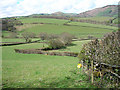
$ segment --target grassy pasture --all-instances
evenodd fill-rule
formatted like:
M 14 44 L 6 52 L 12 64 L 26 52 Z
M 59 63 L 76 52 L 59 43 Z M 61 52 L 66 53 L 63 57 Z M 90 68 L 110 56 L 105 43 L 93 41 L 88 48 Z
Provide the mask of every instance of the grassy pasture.
M 50 52 L 54 51 L 58 52 L 57 51 L 63 52 L 64 51 L 76 52 L 80 52 L 81 48 L 82 50 L 83 44 L 84 44 L 90 41 L 91 40 L 86 40 L 82 41 L 75 41 L 71 44 L 74 44 L 65 48 L 66 49 L 53 50 Z
M 2 38 L 2 42 L 4 43 L 5 42 L 25 42 L 25 39 L 23 38 Z M 33 38 L 32 41 L 39 40 L 39 38 Z
M 2 62 L 3 70 L 2 74 L 3 82 L 3 87 L 14 88 L 26 88 L 51 87 L 79 87 L 83 88 L 88 87 L 94 87 L 87 80 L 87 76 L 77 71 L 78 58 L 72 57 L 62 56 L 64 57 L 58 56 L 53 56 L 37 54 L 23 54 L 15 53 L 14 50 L 16 48 L 22 49 L 33 48 L 41 48 L 43 44 L 37 43 L 34 43 L 30 44 L 21 45 L 13 46 L 8 46 L 2 47 Z M 70 72 L 74 72 L 76 74 L 74 74 Z M 81 82 L 78 81 L 81 80 Z
M 53 56 L 37 54 L 25 54 L 15 53 L 14 49 L 38 49 L 43 47 L 43 43 L 31 43 L 33 44 L 28 44 L 12 46 L 6 46 L 0 47 L 1 49 L 2 47 L 2 68 L 3 70 L 2 75 L 3 83 L 3 87 L 14 88 L 30 88 L 49 87 L 56 87 L 61 88 L 70 87 L 89 88 L 93 88 L 94 86 L 90 84 L 90 83 L 87 76 L 82 73 L 83 72 L 78 71 L 77 66 L 79 60 L 77 59 L 79 58 L 64 56 Z M 78 37 L 87 37 L 88 35 L 92 35 L 96 37 L 101 37 L 106 33 L 114 31 L 112 30 L 108 30 L 112 28 L 115 30 L 117 29 L 114 27 L 105 27 L 109 29 L 95 28 L 94 28 L 90 26 L 103 27 L 105 26 L 100 26 L 89 24 L 85 24 L 78 22 L 73 22 L 69 24 L 74 25 L 80 25 L 78 26 L 68 26 L 62 25 L 68 20 L 51 19 L 39 18 L 25 18 L 23 19 L 19 19 L 24 23 L 31 23 L 35 22 L 50 23 L 58 24 L 59 25 L 47 24 L 40 25 L 40 24 L 33 25 L 31 26 L 30 24 L 26 26 L 24 26 L 20 28 L 18 27 L 20 32 L 18 33 L 25 32 L 33 32 L 37 34 L 39 34 L 41 32 L 45 32 L 50 33 L 59 34 L 63 32 L 68 32 Z M 57 51 L 68 51 L 79 52 L 82 47 L 83 44 L 89 41 L 90 40 L 85 40 L 87 41 L 77 41 L 73 42 L 73 46 L 68 46 L 68 47 L 64 49 L 56 50 Z M 23 39 L 5 39 L 4 37 L 3 42 L 22 42 L 25 40 Z M 9 35 L 9 32 L 3 32 L 3 34 L 8 35 Z M 85 25 L 90 27 L 82 27 L 82 25 Z M 45 47 L 48 47 L 46 46 L 48 45 L 44 44 Z
M 98 37 L 98 38 L 103 36 L 103 34 L 110 32 L 111 32 L 117 29 L 117 27 L 108 26 L 95 24 L 86 23 L 76 22 L 72 22 L 68 24 L 73 25 L 79 25 L 77 26 L 68 26 L 62 25 L 66 22 L 68 22 L 68 20 L 53 19 L 47 18 L 21 18 L 23 19 L 19 19 L 24 23 L 30 23 L 37 22 L 46 23 L 50 23 L 59 24 L 57 25 L 49 24 L 45 24 L 39 25 L 41 24 L 34 25 L 26 28 L 25 27 L 23 31 L 33 32 L 37 34 L 41 32 L 45 32 L 50 33 L 59 34 L 63 32 L 68 32 L 75 35 L 75 36 L 80 37 L 85 37 L 89 35 L 94 35 L 92 36 Z M 95 17 L 92 19 L 104 20 L 108 20 L 112 17 Z M 109 29 L 113 29 L 114 30 L 109 30 Z
M 80 37 L 87 37 L 88 35 L 92 35 L 96 37 L 102 37 L 103 35 L 103 34 L 114 31 L 112 30 L 97 28 L 88 27 L 76 26 L 72 26 L 58 25 L 53 25 L 45 24 L 43 25 L 39 25 L 29 28 L 25 29 L 25 31 L 29 32 L 33 32 L 37 34 L 41 32 L 53 33 L 54 34 L 59 34 L 63 32 L 68 32 L 75 35 L 75 36 Z
M 18 20 L 22 21 L 22 23 L 32 23 L 36 22 L 41 23 L 47 23 L 60 24 L 64 24 L 64 23 L 69 21 L 67 20 L 55 19 L 47 18 L 22 18 Z
M 102 22 L 105 21 L 110 21 L 108 20 L 115 18 L 113 17 L 104 17 L 100 16 L 102 17 L 92 17 L 80 18 L 76 18 L 79 20 L 90 20 Z
M 115 30 L 119 28 L 118 27 L 110 26 L 103 25 L 97 24 L 84 23 L 80 22 L 72 22 L 68 24 L 72 25 L 85 26 L 87 27 L 85 28 L 89 27 L 87 28 L 92 27 L 90 28 L 94 27 L 92 28 L 96 27 L 96 29 L 100 28 L 103 29 L 101 28 L 105 29 L 103 28 L 107 29 L 111 29 Z

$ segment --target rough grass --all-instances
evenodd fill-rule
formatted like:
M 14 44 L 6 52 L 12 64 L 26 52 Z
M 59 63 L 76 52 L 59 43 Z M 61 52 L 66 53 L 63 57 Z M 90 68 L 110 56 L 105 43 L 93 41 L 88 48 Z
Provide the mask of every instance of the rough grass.
M 86 75 L 80 72 L 80 71 L 78 72 L 77 66 L 78 62 L 78 58 L 73 57 L 61 56 L 52 56 L 37 54 L 23 54 L 15 53 L 14 50 L 16 48 L 22 49 L 25 48 L 41 48 L 42 46 L 43 45 L 39 43 L 34 44 L 34 43 L 32 44 L 21 45 L 13 46 L 8 46 L 2 47 L 2 66 L 3 71 L 2 74 L 3 84 L 3 88 L 32 88 L 51 87 L 56 87 L 61 88 L 70 87 L 87 88 L 85 87 L 91 88 L 95 87 L 94 86 L 90 84 Z

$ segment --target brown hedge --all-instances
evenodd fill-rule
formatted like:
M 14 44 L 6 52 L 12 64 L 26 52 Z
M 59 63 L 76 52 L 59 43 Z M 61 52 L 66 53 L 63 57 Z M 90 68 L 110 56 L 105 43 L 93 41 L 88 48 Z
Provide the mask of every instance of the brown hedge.
M 35 50 L 23 49 L 15 49 L 16 54 L 17 53 L 30 54 L 40 54 L 49 55 L 62 56 L 68 56 L 77 57 L 78 55 L 78 53 L 72 52 L 53 52 L 45 51 L 34 49 Z

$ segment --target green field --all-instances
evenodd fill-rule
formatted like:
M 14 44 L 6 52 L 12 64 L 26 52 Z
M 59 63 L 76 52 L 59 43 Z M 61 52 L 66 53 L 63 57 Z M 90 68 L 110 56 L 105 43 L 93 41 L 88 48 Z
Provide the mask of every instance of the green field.
M 24 23 L 28 23 L 26 24 L 25 24 L 22 26 L 18 26 L 17 28 L 20 38 L 21 36 L 20 34 L 23 32 L 33 32 L 37 34 L 37 35 L 41 32 L 53 33 L 54 34 L 59 34 L 63 32 L 68 32 L 75 35 L 76 36 L 80 38 L 83 37 L 81 38 L 85 37 L 84 38 L 88 36 L 89 35 L 91 35 L 95 37 L 99 38 L 103 37 L 104 34 L 110 32 L 115 31 L 119 28 L 116 27 L 103 25 L 94 24 L 86 23 L 77 22 L 73 22 L 67 23 L 71 26 L 62 25 L 67 22 L 69 21 L 67 20 L 54 19 L 42 18 L 21 18 L 23 19 L 18 19 L 20 20 Z M 35 22 L 48 23 L 53 23 L 51 24 L 27 24 L 29 23 L 33 23 Z M 9 37 L 10 33 L 11 32 L 4 32 L 6 31 L 2 32 L 4 36 L 5 36 Z M 76 25 L 78 26 L 73 26 Z
M 59 34 L 63 32 L 68 32 L 78 37 L 87 37 L 88 35 L 92 35 L 96 37 L 102 37 L 103 35 L 104 34 L 108 32 L 112 32 L 114 30 L 103 29 L 99 28 L 98 27 L 96 31 L 96 28 L 88 27 L 75 26 L 71 26 L 59 25 L 53 25 L 45 24 L 43 25 L 39 25 L 29 28 L 28 28 L 24 31 L 29 32 L 33 32 L 37 34 L 41 32 L 53 33 L 54 34 Z
M 69 21 L 67 20 L 55 19 L 45 18 L 22 18 L 18 20 L 22 21 L 22 23 L 35 23 L 33 22 L 42 23 L 46 23 L 59 24 L 64 24 L 64 23 Z
M 105 21 L 110 21 L 108 20 L 115 18 L 113 17 L 105 17 L 99 16 L 101 17 L 92 17 L 80 18 L 76 18 L 79 20 L 90 20 L 102 22 Z
M 50 50 L 52 51 L 50 52 L 55 51 L 58 52 L 56 51 L 64 52 L 62 51 L 74 52 L 78 52 L 79 53 L 83 46 L 83 44 L 90 42 L 90 40 L 85 40 L 81 41 L 77 41 L 73 42 L 71 46 L 69 46 L 64 49 L 54 50 Z
M 23 38 L 3 38 L 2 40 L 3 44 L 5 42 L 25 42 L 25 39 Z M 32 41 L 41 40 L 38 38 L 33 38 Z
M 79 69 L 77 69 L 77 65 L 79 61 L 80 60 L 76 57 L 60 56 L 53 56 L 37 54 L 25 54 L 15 53 L 14 49 L 38 49 L 43 47 L 43 43 L 32 43 L 19 45 L 9 46 L 4 46 L 0 47 L 1 49 L 2 47 L 2 65 L 3 73 L 2 71 L 3 87 L 6 88 L 32 88 L 47 87 L 68 88 L 66 87 L 73 88 L 94 88 L 95 86 L 90 84 L 90 81 L 88 77 L 84 72 Z M 22 26 L 18 26 L 17 29 L 19 36 L 21 36 L 20 34 L 24 32 L 33 32 L 37 34 L 37 35 L 41 32 L 46 32 L 49 34 L 59 34 L 63 32 L 68 32 L 74 35 L 79 38 L 85 38 L 89 35 L 91 35 L 99 38 L 103 37 L 104 34 L 117 30 L 117 27 L 113 27 L 109 26 L 92 24 L 77 22 L 73 22 L 67 23 L 71 26 L 68 26 L 63 24 L 69 21 L 67 20 L 54 19 L 42 18 L 20 18 L 19 21 L 20 19 L 23 23 L 27 23 Z M 59 51 L 64 52 L 62 51 L 80 52 L 81 49 L 83 45 L 84 44 L 90 41 L 91 40 L 86 40 L 82 41 L 76 41 L 72 42 L 72 45 L 65 47 L 67 48 L 56 50 L 51 50 L 54 51 Z M 2 42 L 23 42 L 26 40 L 19 38 L 11 38 L 7 37 L 9 38 L 3 38 Z M 9 36 L 10 32 L 2 32 L 5 36 Z M 32 23 L 36 23 L 34 22 L 43 23 L 47 23 L 45 24 L 29 24 Z M 45 47 L 48 47 L 48 44 L 44 44 Z M 39 38 L 36 38 L 32 40 L 39 40 Z M 53 23 L 51 24 L 48 23 Z
M 3 82 L 3 87 L 10 88 L 8 87 L 16 88 L 20 88 L 24 87 L 28 88 L 43 87 L 78 87 L 80 88 L 91 87 L 91 88 L 95 86 L 93 86 L 87 81 L 87 77 L 85 74 L 81 73 L 77 70 L 78 58 L 72 57 L 62 56 L 64 57 L 58 56 L 49 56 L 38 54 L 23 54 L 15 53 L 14 50 L 15 48 L 20 49 L 41 48 L 43 44 L 37 43 L 32 43 L 34 44 L 29 44 L 13 46 L 8 46 L 2 47 L 2 62 L 3 70 L 2 74 Z M 82 80 L 82 82 L 76 82 L 80 80 Z M 80 45 L 84 42 L 79 42 Z M 73 74 L 73 72 L 75 73 L 77 74 Z M 78 42 L 74 42 L 77 43 L 79 43 Z
M 68 24 L 72 25 L 85 26 L 87 27 L 85 28 L 90 28 L 88 27 L 95 28 L 103 29 L 107 29 L 110 30 L 108 29 L 112 30 L 111 29 L 115 30 L 119 28 L 118 27 L 110 26 L 103 25 L 97 24 L 84 23 L 78 22 L 72 22 Z

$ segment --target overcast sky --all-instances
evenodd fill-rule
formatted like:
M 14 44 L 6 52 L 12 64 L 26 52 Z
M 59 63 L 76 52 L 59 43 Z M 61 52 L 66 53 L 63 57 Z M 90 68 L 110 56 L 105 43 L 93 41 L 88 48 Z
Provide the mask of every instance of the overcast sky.
M 108 5 L 117 5 L 119 1 L 120 0 L 0 0 L 0 18 L 3 17 L 20 16 L 33 14 L 46 13 L 51 13 L 59 11 L 67 13 L 79 13 L 89 10 L 96 8 L 101 7 Z

